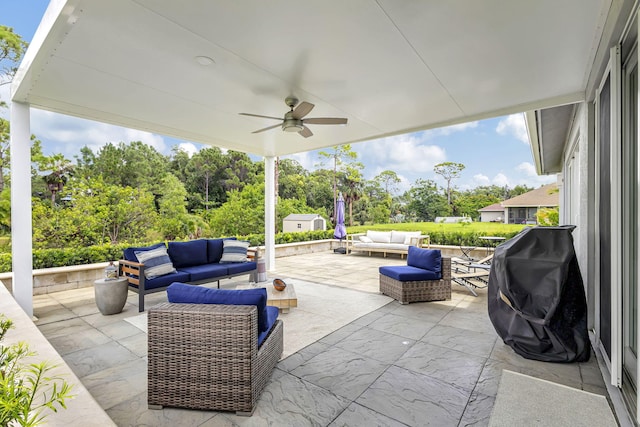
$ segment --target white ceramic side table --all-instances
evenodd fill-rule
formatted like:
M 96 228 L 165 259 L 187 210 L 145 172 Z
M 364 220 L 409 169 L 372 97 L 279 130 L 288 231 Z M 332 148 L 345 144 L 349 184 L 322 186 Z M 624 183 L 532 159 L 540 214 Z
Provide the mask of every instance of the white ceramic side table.
M 95 298 L 96 304 L 100 312 L 104 315 L 116 314 L 121 312 L 126 302 L 128 294 L 128 281 L 126 277 L 120 277 L 120 278 L 109 280 L 101 279 L 94 281 Z

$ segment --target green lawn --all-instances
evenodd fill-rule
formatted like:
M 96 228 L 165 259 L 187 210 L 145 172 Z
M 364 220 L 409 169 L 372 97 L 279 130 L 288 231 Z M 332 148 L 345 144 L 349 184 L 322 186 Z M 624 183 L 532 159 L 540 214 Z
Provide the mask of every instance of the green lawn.
M 432 244 L 450 245 L 467 245 L 482 246 L 483 242 L 477 237 L 482 236 L 501 236 L 508 239 L 514 236 L 527 226 L 526 225 L 497 223 L 475 222 L 468 224 L 457 223 L 453 224 L 448 224 L 428 222 L 420 222 L 416 223 L 397 223 L 347 227 L 347 233 L 354 233 L 367 232 L 367 230 L 388 231 L 394 230 L 401 231 L 419 231 L 430 236 L 430 240 Z

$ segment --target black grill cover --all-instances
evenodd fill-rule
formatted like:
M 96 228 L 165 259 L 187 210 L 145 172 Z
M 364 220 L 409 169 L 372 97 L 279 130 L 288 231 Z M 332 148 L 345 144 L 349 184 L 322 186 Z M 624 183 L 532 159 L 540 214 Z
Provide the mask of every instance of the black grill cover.
M 489 277 L 488 292 L 488 308 L 489 316 L 498 335 L 517 353 L 525 358 L 550 362 L 586 362 L 590 356 L 590 343 L 587 330 L 587 306 L 583 283 L 576 257 L 571 233 L 575 226 L 527 228 L 511 239 L 496 248 Z

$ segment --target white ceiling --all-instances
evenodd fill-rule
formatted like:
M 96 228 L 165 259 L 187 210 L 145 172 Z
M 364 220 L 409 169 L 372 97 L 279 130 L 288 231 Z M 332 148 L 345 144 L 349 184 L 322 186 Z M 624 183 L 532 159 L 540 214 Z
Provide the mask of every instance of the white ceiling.
M 52 0 L 12 87 L 13 101 L 30 103 L 33 107 L 265 156 L 282 155 L 512 113 L 582 101 L 611 0 L 445 0 L 320 0 L 316 1 L 210 0 Z M 288 109 L 283 100 L 288 94 L 317 105 L 307 117 L 347 117 L 347 126 L 308 125 L 315 135 L 306 139 L 278 128 L 255 135 L 250 132 L 278 123 L 273 120 L 240 116 L 239 111 L 281 117 Z M 205 67 L 194 60 L 200 55 L 211 57 L 216 63 Z

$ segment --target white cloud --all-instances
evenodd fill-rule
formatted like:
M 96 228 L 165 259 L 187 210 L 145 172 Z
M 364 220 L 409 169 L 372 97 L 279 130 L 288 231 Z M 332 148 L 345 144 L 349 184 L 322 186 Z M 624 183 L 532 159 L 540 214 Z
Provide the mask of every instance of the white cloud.
M 314 165 L 316 160 L 314 156 L 311 156 L 313 152 L 309 151 L 310 152 L 303 152 L 290 155 L 282 156 L 282 158 L 287 158 L 295 160 L 304 168 L 309 171 L 315 170 L 316 169 Z
M 539 176 L 536 171 L 535 166 L 531 163 L 527 162 L 523 162 L 518 165 L 515 169 L 520 172 L 524 173 L 526 176 L 531 177 L 537 177 Z
M 199 151 L 195 144 L 188 142 L 183 142 L 178 144 L 178 149 L 187 152 L 190 158 L 191 157 Z
M 509 186 L 509 180 L 506 175 L 502 173 L 498 173 L 492 180 L 492 184 L 503 187 L 504 186 Z
M 485 186 L 490 185 L 491 181 L 488 176 L 487 176 L 483 174 L 477 174 L 473 176 L 474 184 L 474 186 Z
M 462 132 L 469 129 L 478 127 L 479 121 L 473 121 L 475 122 L 470 122 L 453 125 L 429 131 L 429 133 L 437 135 L 441 135 L 446 136 L 458 132 Z
M 496 128 L 496 132 L 500 135 L 507 136 L 511 136 L 515 137 L 524 143 L 529 145 L 529 140 L 524 118 L 524 114 L 518 113 L 520 114 L 513 114 L 508 116 L 499 122 Z
M 365 164 L 384 168 L 381 170 L 392 170 L 399 174 L 401 173 L 410 174 L 414 173 L 423 174 L 433 172 L 433 168 L 436 164 L 446 161 L 446 154 L 444 149 L 435 145 L 428 145 L 423 143 L 422 139 L 416 138 L 416 134 L 409 134 L 390 137 L 361 144 L 354 146 L 354 151 L 358 152 L 360 161 L 361 159 Z
M 140 141 L 153 147 L 163 154 L 167 148 L 163 137 L 149 132 L 121 127 L 41 110 L 32 109 L 31 131 L 40 139 L 48 142 L 47 146 L 54 152 L 61 152 L 66 155 L 70 153 L 76 154 L 81 147 L 86 145 L 96 153 L 104 145 L 110 142 L 116 144 L 123 142 Z

